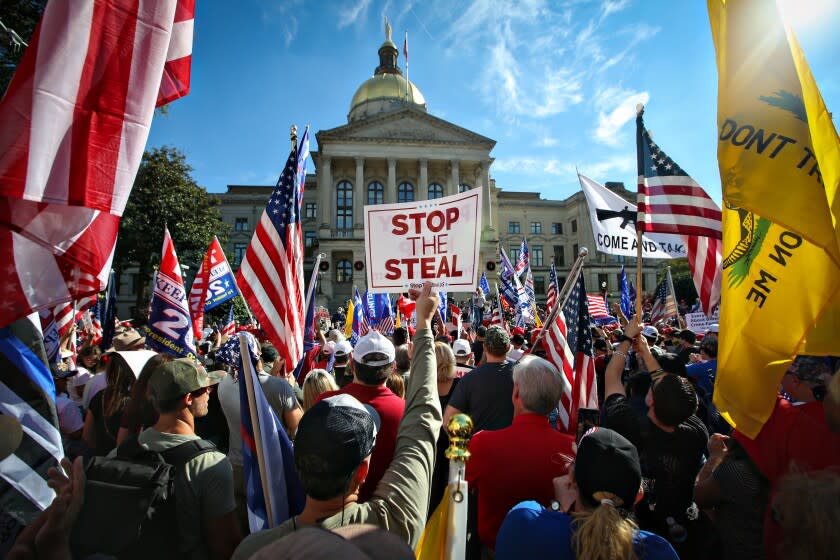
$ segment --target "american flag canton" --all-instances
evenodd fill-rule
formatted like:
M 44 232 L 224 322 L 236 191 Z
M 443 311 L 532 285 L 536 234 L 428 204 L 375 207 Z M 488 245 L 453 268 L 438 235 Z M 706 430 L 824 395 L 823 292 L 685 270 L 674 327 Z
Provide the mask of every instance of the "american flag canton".
M 582 353 L 590 356 L 593 354 L 591 336 L 589 329 L 590 322 L 583 274 L 580 274 L 563 309 L 567 327 L 566 339 L 568 346 L 575 354 Z
M 238 336 L 233 336 L 218 349 L 215 355 L 215 361 L 239 369 L 241 366 L 241 357 L 240 341 Z M 249 351 L 251 355 L 252 363 L 256 362 L 261 354 L 260 346 L 252 334 L 246 332 L 241 334 L 245 336 L 248 344 Z
M 295 170 L 297 166 L 297 160 L 296 152 L 292 151 L 280 176 L 277 184 L 268 202 L 268 216 L 274 226 L 277 230 L 281 240 L 286 239 L 288 225 L 300 222 L 300 205 L 301 191 L 297 182 Z
M 688 174 L 681 168 L 657 146 L 646 129 L 642 130 L 642 149 L 639 157 L 643 160 L 639 162 L 639 168 L 644 170 L 644 177 L 675 176 L 683 176 L 688 177 Z

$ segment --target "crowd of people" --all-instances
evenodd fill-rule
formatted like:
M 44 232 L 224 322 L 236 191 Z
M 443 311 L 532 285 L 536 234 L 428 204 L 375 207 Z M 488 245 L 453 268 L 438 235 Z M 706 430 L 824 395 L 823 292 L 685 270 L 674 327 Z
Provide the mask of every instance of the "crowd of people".
M 55 366 L 56 404 L 66 460 L 49 474 L 58 496 L 46 512 L 20 534 L 9 558 L 79 558 L 98 552 L 84 535 L 93 531 L 90 486 L 84 482 L 93 460 L 126 457 L 133 448 L 158 453 L 183 472 L 175 486 L 177 541 L 168 545 L 177 557 L 221 559 L 332 557 L 411 558 L 427 520 L 443 498 L 449 471 L 445 425 L 459 412 L 470 416 L 475 426 L 465 470 L 469 489 L 468 558 L 688 559 L 725 558 L 827 558 L 840 542 L 840 378 L 831 359 L 800 355 L 783 376 L 775 409 L 756 439 L 732 430 L 714 407 L 718 325 L 700 333 L 664 323 L 650 324 L 621 317 L 620 327 L 591 327 L 599 410 L 579 414 L 577 431 L 565 429 L 558 412 L 563 403 L 564 374 L 545 358 L 545 343 L 538 330 L 489 324 L 489 314 L 475 312 L 461 330 L 439 320 L 437 296 L 428 284 L 416 295 L 413 326 L 395 328 L 392 334 L 372 330 L 352 343 L 344 337 L 340 311 L 318 333 L 318 342 L 305 356 L 297 378 L 268 341 L 259 344 L 259 386 L 294 446 L 294 468 L 306 497 L 302 508 L 274 528 L 250 534 L 246 498 L 238 368 L 221 357 L 228 339 L 213 331 L 202 344 L 198 361 L 147 351 L 142 331 L 124 327 L 105 353 L 90 344 L 78 349 L 74 367 Z M 467 307 L 484 310 L 483 302 L 465 302 Z

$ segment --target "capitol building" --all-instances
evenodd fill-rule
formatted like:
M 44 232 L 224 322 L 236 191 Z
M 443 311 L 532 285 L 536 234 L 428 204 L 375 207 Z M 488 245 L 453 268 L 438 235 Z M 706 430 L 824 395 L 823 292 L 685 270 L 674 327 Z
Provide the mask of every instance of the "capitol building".
M 580 246 L 591 249 L 585 268 L 588 292 L 617 291 L 621 266 L 635 267 L 635 259 L 597 254 L 584 193 L 578 192 L 564 200 L 545 200 L 537 192 L 511 192 L 497 186 L 492 174 L 494 140 L 428 113 L 427 102 L 418 86 L 406 79 L 398 65 L 398 49 L 389 36 L 378 49 L 378 61 L 372 77 L 363 81 L 351 98 L 346 124 L 316 132 L 318 150 L 312 153 L 316 173 L 306 176 L 302 224 L 306 255 L 307 283 L 317 254 L 323 253 L 317 303 L 334 309 L 350 298 L 355 286 L 362 292 L 366 289 L 363 206 L 434 199 L 471 189 L 482 189 L 484 202 L 479 260 L 492 288 L 497 276 L 498 248 L 500 244 L 515 263 L 522 237 L 527 238 L 537 299 L 544 302 L 551 261 L 555 262 L 561 286 L 571 267 Z M 226 249 L 235 269 L 239 265 L 274 186 L 228 185 L 227 192 L 218 195 L 223 220 L 232 226 Z M 654 265 L 644 267 L 643 290 L 654 290 L 657 269 Z M 625 190 L 621 183 L 607 183 L 608 187 L 632 202 L 636 193 Z M 466 294 L 452 294 L 456 299 L 467 298 Z

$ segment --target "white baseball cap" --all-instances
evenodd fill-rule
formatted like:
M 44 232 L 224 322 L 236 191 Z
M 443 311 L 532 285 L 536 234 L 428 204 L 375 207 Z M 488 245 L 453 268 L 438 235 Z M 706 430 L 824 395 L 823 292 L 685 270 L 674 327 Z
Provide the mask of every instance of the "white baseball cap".
M 453 344 L 453 349 L 454 355 L 459 357 L 468 356 L 472 351 L 470 345 L 468 341 L 464 339 L 456 339 Z
M 335 344 L 334 353 L 336 355 L 345 355 L 350 354 L 353 350 L 352 344 L 348 340 L 343 340 Z
M 644 327 L 641 334 L 648 338 L 658 338 L 659 334 L 658 330 L 653 326 L 649 325 Z
M 381 334 L 379 331 L 371 330 L 369 333 L 359 339 L 354 349 L 353 356 L 354 360 L 359 363 L 376 367 L 387 365 L 395 360 L 395 348 L 391 340 Z M 377 353 L 384 354 L 387 358 L 373 361 L 368 361 L 364 359 L 367 355 Z

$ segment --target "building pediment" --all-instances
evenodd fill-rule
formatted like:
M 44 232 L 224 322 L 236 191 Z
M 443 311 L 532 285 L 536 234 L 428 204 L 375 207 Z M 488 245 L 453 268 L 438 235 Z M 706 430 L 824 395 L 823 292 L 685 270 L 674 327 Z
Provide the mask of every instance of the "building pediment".
M 495 144 L 493 140 L 434 116 L 412 108 L 405 108 L 355 122 L 336 128 L 321 131 L 316 135 L 320 147 L 330 143 L 347 143 L 358 142 L 422 144 L 427 145 L 454 145 L 480 147 L 491 150 Z

